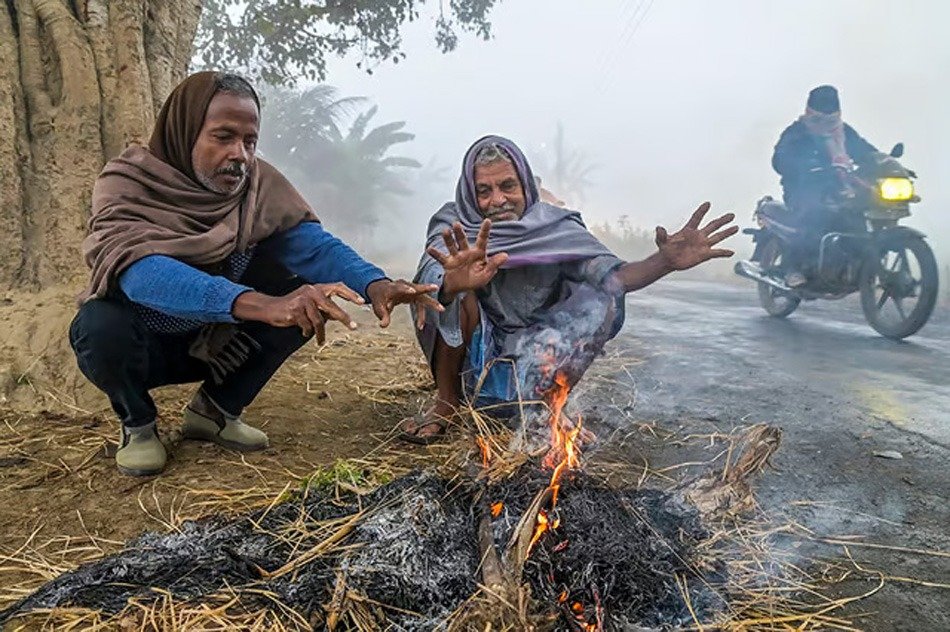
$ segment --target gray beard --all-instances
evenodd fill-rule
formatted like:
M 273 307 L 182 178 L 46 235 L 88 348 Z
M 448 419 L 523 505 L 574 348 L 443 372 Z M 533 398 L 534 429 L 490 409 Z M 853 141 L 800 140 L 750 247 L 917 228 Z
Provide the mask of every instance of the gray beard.
M 210 177 L 202 173 L 195 172 L 196 178 L 200 184 L 210 191 L 223 195 L 228 195 L 239 189 L 244 183 L 246 176 L 246 172 L 241 176 L 241 180 L 231 189 L 226 189 L 215 185 Z
M 510 212 L 514 212 L 516 208 L 514 204 L 507 204 L 500 207 L 489 207 L 485 217 L 490 217 L 497 214 L 501 213 Z

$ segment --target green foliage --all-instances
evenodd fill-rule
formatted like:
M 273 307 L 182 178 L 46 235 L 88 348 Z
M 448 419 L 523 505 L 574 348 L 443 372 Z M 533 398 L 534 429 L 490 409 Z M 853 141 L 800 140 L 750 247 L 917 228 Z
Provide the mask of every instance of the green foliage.
M 332 465 L 321 467 L 300 482 L 298 489 L 286 492 L 278 501 L 281 502 L 298 498 L 307 491 L 324 492 L 330 492 L 342 487 L 351 491 L 368 491 L 392 481 L 393 477 L 390 472 L 369 470 L 362 465 L 346 459 L 337 459 Z
M 205 68 L 229 68 L 273 85 L 292 85 L 300 78 L 325 80 L 327 54 L 342 56 L 354 49 L 360 54 L 358 66 L 371 73 L 377 64 L 388 61 L 396 63 L 403 59 L 401 30 L 406 24 L 418 20 L 426 0 L 205 0 L 195 48 L 200 65 Z M 435 43 L 442 52 L 454 50 L 458 43 L 458 32 L 468 32 L 486 40 L 490 37 L 489 12 L 498 0 L 449 0 L 446 7 L 444 0 L 439 0 L 439 17 L 436 22 Z

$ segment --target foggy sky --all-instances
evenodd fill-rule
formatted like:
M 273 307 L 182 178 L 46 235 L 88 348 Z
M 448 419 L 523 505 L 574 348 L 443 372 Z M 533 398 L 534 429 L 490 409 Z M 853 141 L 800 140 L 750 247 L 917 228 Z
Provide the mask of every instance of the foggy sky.
M 553 137 L 558 120 L 564 124 L 568 143 L 584 151 L 598 167 L 583 213 L 590 222 L 630 215 L 635 224 L 651 227 L 661 222 L 676 229 L 699 202 L 711 199 L 716 210 L 734 210 L 746 226 L 756 200 L 764 194 L 780 195 L 778 180 L 769 163 L 773 146 L 783 128 L 802 113 L 808 89 L 827 82 L 840 88 L 844 119 L 884 152 L 899 140 L 907 145 L 903 162 L 919 174 L 918 190 L 924 200 L 905 223 L 929 232 L 942 268 L 950 258 L 950 38 L 946 37 L 950 3 L 939 0 L 897 3 L 883 0 L 715 0 L 596 0 L 504 0 L 492 13 L 493 38 L 487 42 L 462 36 L 458 50 L 443 56 L 432 42 L 431 14 L 405 31 L 406 60 L 397 66 L 383 64 L 370 77 L 355 67 L 355 56 L 331 61 L 327 80 L 344 94 L 367 96 L 381 107 L 376 121 L 405 120 L 417 139 L 399 152 L 451 166 L 451 181 L 445 183 L 444 200 L 451 199 L 460 158 L 473 140 L 487 133 L 502 133 L 519 143 L 530 156 Z M 398 222 L 421 244 L 427 218 L 436 208 L 423 208 Z

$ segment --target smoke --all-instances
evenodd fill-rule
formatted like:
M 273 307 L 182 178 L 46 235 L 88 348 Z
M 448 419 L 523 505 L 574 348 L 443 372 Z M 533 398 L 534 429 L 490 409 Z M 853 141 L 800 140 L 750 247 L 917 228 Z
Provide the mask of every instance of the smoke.
M 615 298 L 588 285 L 568 283 L 569 296 L 545 313 L 543 321 L 525 331 L 516 344 L 517 370 L 526 399 L 548 399 L 556 385 L 555 378 L 560 374 L 571 388 L 579 381 L 598 355 L 602 353 L 604 345 L 616 330 L 622 314 Z M 549 411 L 545 409 L 531 409 L 521 421 L 522 426 L 516 434 L 518 440 L 530 451 L 547 444 L 550 440 Z

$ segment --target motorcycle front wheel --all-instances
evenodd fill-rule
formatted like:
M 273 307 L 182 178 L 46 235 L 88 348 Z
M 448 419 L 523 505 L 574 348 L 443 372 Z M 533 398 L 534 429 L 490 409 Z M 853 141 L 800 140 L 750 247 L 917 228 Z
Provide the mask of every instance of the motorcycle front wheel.
M 903 339 L 919 331 L 928 320 L 934 308 L 938 294 L 938 270 L 934 255 L 928 244 L 921 237 L 899 234 L 885 239 L 876 245 L 869 254 L 862 267 L 859 279 L 862 308 L 867 321 L 881 335 L 894 339 Z
M 761 305 L 769 315 L 778 318 L 785 318 L 795 311 L 802 300 L 794 295 L 777 289 L 765 283 L 758 283 L 758 294 Z M 760 260 L 760 266 L 764 273 L 771 274 L 781 271 L 782 267 L 782 245 L 778 239 L 772 238 L 763 248 Z

